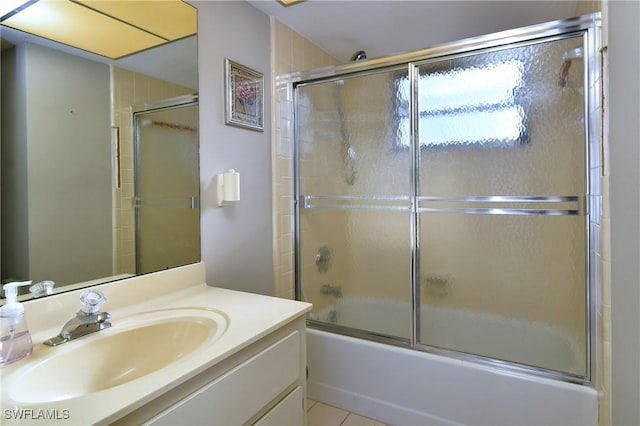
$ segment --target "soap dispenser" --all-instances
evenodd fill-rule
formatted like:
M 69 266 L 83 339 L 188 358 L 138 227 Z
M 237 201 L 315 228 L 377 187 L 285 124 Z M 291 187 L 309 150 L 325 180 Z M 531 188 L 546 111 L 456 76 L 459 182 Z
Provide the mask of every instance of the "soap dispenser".
M 7 283 L 3 286 L 6 298 L 6 304 L 0 308 L 0 327 L 1 331 L 0 340 L 0 367 L 19 360 L 31 354 L 33 348 L 31 336 L 27 327 L 24 316 L 24 308 L 22 304 L 17 301 L 17 287 L 30 285 L 31 281 Z

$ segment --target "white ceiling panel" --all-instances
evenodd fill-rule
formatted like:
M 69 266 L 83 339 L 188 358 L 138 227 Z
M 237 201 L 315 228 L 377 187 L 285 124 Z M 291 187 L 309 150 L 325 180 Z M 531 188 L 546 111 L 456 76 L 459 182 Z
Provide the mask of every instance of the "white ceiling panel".
M 346 63 L 355 51 L 365 50 L 369 58 L 384 56 L 420 49 L 443 43 L 539 23 L 569 18 L 576 15 L 577 0 L 547 1 L 468 1 L 448 0 L 432 1 L 376 0 L 308 0 L 286 8 L 274 0 L 250 0 L 253 6 L 274 17 L 341 61 Z

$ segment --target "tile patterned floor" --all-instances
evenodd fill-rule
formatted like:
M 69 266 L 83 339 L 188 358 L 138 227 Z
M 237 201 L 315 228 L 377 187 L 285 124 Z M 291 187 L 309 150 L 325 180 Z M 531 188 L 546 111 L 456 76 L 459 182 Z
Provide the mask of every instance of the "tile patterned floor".
M 307 422 L 308 426 L 389 426 L 384 423 L 343 410 L 323 403 L 311 400 L 307 400 Z

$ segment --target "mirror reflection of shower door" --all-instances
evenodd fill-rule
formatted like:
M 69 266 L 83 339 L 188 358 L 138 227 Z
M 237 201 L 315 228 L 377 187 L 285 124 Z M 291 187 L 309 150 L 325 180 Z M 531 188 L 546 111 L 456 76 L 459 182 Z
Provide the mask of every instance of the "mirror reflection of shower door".
M 419 214 L 420 260 L 418 342 L 429 346 L 469 353 L 582 376 L 586 375 L 587 319 L 585 215 L 582 203 L 585 198 L 585 134 L 583 60 L 566 65 L 563 55 L 584 43 L 582 36 L 563 39 L 427 63 L 418 66 L 418 97 L 420 154 L 419 167 Z
M 142 111 L 134 114 L 135 138 L 135 190 L 136 266 L 138 274 L 161 270 L 172 267 L 196 262 L 200 260 L 200 240 L 198 108 L 197 100 L 189 103 Z
M 398 119 L 390 122 L 389 115 L 397 116 L 389 99 L 397 97 L 400 90 L 404 95 L 409 88 L 398 84 L 407 80 L 406 67 L 342 79 L 297 86 L 297 134 L 299 182 L 299 225 L 298 276 L 304 298 L 315 304 L 311 318 L 319 322 L 408 340 L 411 336 L 411 205 L 410 200 L 412 159 L 409 151 L 392 149 L 385 143 L 389 137 L 408 138 L 410 125 Z M 323 255 L 323 246 L 325 262 L 317 262 Z M 393 306 L 399 310 L 387 310 Z

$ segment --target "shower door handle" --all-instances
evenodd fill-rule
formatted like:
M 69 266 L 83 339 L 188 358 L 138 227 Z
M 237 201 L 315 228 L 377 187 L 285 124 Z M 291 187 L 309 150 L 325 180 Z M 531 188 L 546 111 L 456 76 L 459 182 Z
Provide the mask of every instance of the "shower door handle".
M 197 209 L 200 207 L 199 196 L 192 196 L 190 197 L 163 198 L 145 197 L 133 197 L 133 208 L 180 208 Z

